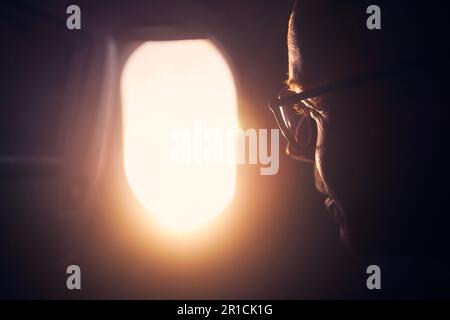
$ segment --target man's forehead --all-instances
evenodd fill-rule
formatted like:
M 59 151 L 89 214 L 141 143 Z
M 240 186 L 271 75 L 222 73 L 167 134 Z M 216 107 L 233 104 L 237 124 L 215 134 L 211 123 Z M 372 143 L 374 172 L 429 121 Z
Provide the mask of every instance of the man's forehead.
M 296 9 L 295 6 L 289 18 L 287 39 L 288 45 L 288 78 L 287 83 L 290 88 L 295 91 L 300 91 L 300 81 L 299 77 L 301 73 L 301 69 L 302 63 L 300 49 L 299 38 L 296 29 L 295 25 L 296 17 Z
M 294 89 L 311 86 L 336 80 L 370 70 L 386 64 L 391 64 L 398 60 L 406 59 L 411 55 L 415 55 L 425 47 L 418 40 L 429 42 L 424 25 L 424 21 L 411 24 L 408 18 L 409 12 L 414 10 L 406 6 L 407 2 L 400 0 L 397 4 L 387 1 L 379 1 L 382 12 L 382 30 L 370 30 L 365 26 L 368 15 L 366 11 L 367 7 L 371 2 L 363 0 L 296 0 L 289 20 L 287 37 L 288 51 L 288 84 Z
M 366 15 L 364 1 L 342 0 L 336 1 L 324 0 L 307 1 L 296 1 L 289 19 L 287 39 L 288 45 L 288 53 L 289 75 L 288 82 L 293 88 L 312 85 L 335 80 L 335 79 L 352 74 L 360 69 L 366 69 L 361 65 L 370 60 L 366 54 L 369 47 L 364 38 L 366 31 L 365 19 Z

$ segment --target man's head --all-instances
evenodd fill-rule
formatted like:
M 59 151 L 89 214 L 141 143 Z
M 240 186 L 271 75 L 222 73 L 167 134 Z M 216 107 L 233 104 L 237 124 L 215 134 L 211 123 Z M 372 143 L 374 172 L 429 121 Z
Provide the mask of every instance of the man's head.
M 447 103 L 445 99 L 445 78 L 449 64 L 441 60 L 447 50 L 446 39 L 439 27 L 438 8 L 427 2 L 427 8 L 415 3 L 400 1 L 378 1 L 381 12 L 382 30 L 369 30 L 366 26 L 368 2 L 353 0 L 326 0 L 300 1 L 295 4 L 289 23 L 288 36 L 289 70 L 288 86 L 292 91 L 301 92 L 327 83 L 331 83 L 362 74 L 368 74 L 379 69 L 393 69 L 386 76 L 369 79 L 322 95 L 310 101 L 313 108 L 310 113 L 317 130 L 315 161 L 316 187 L 327 196 L 326 204 L 339 221 L 343 238 L 359 253 L 375 255 L 404 254 L 430 254 L 441 250 L 447 243 L 447 229 L 450 225 L 445 208 L 445 182 L 448 176 Z M 411 64 L 410 68 L 400 69 L 395 66 Z

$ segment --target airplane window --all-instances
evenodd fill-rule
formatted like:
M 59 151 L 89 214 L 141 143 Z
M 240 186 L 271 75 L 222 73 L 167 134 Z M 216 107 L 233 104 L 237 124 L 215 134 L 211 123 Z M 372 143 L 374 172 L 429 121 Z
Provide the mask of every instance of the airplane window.
M 151 41 L 143 43 L 129 57 L 122 72 L 121 85 L 123 123 L 123 154 L 125 173 L 130 187 L 136 197 L 154 219 L 167 229 L 185 232 L 189 232 L 205 225 L 216 215 L 221 213 L 232 200 L 234 195 L 236 182 L 236 163 L 229 160 L 234 158 L 235 140 L 229 138 L 238 125 L 236 88 L 230 67 L 217 47 L 209 40 L 197 39 L 193 40 L 161 41 Z

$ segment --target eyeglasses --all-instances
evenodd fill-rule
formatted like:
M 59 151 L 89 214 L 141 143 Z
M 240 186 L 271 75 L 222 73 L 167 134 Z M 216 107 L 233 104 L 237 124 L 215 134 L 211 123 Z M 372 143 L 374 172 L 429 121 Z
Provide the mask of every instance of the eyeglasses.
M 269 101 L 269 107 L 272 112 L 283 135 L 288 143 L 286 147 L 286 153 L 293 158 L 304 162 L 314 163 L 316 145 L 317 141 L 317 126 L 316 121 L 312 118 L 311 113 L 316 112 L 315 104 L 315 100 L 319 97 L 329 92 L 343 89 L 364 83 L 368 81 L 377 80 L 409 69 L 418 65 L 417 61 L 413 63 L 409 62 L 395 65 L 353 77 L 329 83 L 306 90 L 299 93 L 295 93 L 289 90 L 286 86 L 281 89 L 273 99 Z
M 274 98 L 269 102 L 269 106 L 283 135 L 288 143 L 286 147 L 286 153 L 295 159 L 307 162 L 313 162 L 315 150 L 315 137 L 317 130 L 314 119 L 311 118 L 310 112 L 311 108 L 307 102 L 308 96 L 304 97 L 302 93 L 296 94 L 291 91 L 286 87 L 283 87 Z

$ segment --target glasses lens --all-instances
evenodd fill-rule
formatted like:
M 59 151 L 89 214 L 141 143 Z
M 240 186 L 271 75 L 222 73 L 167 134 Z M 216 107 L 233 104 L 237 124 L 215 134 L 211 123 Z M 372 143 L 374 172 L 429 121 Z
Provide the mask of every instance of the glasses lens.
M 293 105 L 271 105 L 271 109 L 274 115 L 280 129 L 288 142 L 288 154 L 296 158 L 303 160 L 314 159 L 316 130 L 314 121 L 310 116 L 307 107 L 300 102 Z
M 298 117 L 292 108 L 284 106 L 278 106 L 274 113 L 278 124 L 283 134 L 288 141 L 294 142 L 294 137 L 295 129 L 297 125 Z
M 301 147 L 307 147 L 311 143 L 312 137 L 312 128 L 311 117 L 310 117 L 308 112 L 306 111 L 302 111 L 301 113 L 297 115 L 297 122 L 294 128 L 293 136 L 296 144 Z

